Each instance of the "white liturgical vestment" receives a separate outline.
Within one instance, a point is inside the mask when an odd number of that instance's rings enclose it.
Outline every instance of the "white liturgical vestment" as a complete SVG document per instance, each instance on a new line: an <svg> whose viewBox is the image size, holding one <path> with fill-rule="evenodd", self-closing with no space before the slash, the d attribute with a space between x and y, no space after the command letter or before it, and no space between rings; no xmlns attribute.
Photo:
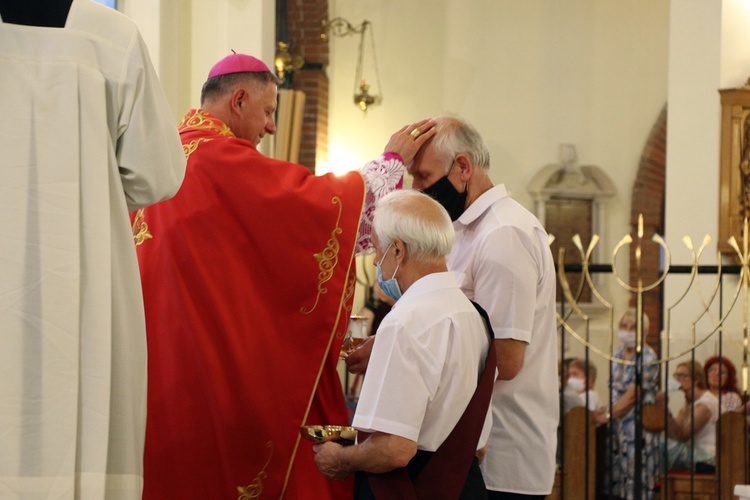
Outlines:
<svg viewBox="0 0 750 500"><path fill-rule="evenodd" d="M143 42L132 21L113 10L86 0L74 0L64 28L47 28L0 23L0 107L5 115L0 122L0 281L0 498L41 499L96 499L140 498L146 406L146 341L141 290L128 212L174 195L184 175L185 161L176 127Z"/></svg>

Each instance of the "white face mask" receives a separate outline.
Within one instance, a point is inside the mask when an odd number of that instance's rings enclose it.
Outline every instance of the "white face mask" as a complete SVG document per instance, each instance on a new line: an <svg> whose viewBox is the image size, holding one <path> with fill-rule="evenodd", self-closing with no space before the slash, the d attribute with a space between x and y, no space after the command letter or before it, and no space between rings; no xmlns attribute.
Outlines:
<svg viewBox="0 0 750 500"><path fill-rule="evenodd" d="M618 336L622 343L625 348L634 348L636 344L636 331L627 331L622 329L618 331Z"/></svg>
<svg viewBox="0 0 750 500"><path fill-rule="evenodd" d="M567 381L567 386L576 392L580 393L585 390L585 380L581 378L574 377L570 377Z"/></svg>
<svg viewBox="0 0 750 500"><path fill-rule="evenodd" d="M680 390L681 389L681 385L677 380L672 377L669 377L667 381L667 385L666 390L668 394L671 394L676 392Z"/></svg>

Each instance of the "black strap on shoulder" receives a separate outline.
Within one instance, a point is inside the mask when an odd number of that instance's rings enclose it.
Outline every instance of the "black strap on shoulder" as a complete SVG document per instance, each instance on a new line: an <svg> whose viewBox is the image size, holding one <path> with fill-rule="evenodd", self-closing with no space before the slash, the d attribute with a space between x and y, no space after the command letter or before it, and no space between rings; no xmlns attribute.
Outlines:
<svg viewBox="0 0 750 500"><path fill-rule="evenodd" d="M437 500L459 498L462 489L466 485L470 467L474 458L484 421L490 402L494 384L496 364L496 356L494 338L487 313L477 304L472 302L484 321L489 340L489 347L486 361L473 396L455 428L429 459L415 479L410 476L405 468L399 468L384 474L367 473L367 478L372 492L377 499L400 500L426 499Z"/></svg>
<svg viewBox="0 0 750 500"><path fill-rule="evenodd" d="M65 27L72 0L0 0L0 13L3 22L13 24L59 28Z"/></svg>
<svg viewBox="0 0 750 500"><path fill-rule="evenodd" d="M488 314L479 304L472 300L470 301L479 313L483 320L485 324L487 334L490 342L494 340L494 335L491 324L490 319Z"/></svg>

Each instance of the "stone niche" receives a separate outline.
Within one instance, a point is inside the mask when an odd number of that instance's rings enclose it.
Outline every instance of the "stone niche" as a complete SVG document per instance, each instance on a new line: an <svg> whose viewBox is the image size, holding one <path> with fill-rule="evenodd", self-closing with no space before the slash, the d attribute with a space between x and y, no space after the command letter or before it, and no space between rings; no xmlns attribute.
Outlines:
<svg viewBox="0 0 750 500"><path fill-rule="evenodd" d="M578 165L575 146L570 144L560 145L559 162L545 166L534 176L528 187L528 191L533 196L535 213L551 237L551 249L557 266L560 248L565 248L565 264L582 263L580 251L573 242L573 236L579 235L584 252L586 252L594 234L602 238L604 226L606 202L616 195L616 190L609 176L599 167L592 165ZM577 273L567 273L566 276L573 294L578 290L582 277ZM589 262L593 264L601 264L601 253L605 243L601 239L593 251ZM579 303L591 303L591 289L584 283ZM563 299L563 292L558 280L557 298L558 304ZM595 285L600 281L594 273L592 277Z"/></svg>

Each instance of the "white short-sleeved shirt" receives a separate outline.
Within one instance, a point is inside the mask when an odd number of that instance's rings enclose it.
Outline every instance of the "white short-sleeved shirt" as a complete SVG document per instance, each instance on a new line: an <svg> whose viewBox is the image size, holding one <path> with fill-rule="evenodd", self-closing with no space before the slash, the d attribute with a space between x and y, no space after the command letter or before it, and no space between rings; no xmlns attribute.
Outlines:
<svg viewBox="0 0 750 500"><path fill-rule="evenodd" d="M710 418L703 428L694 435L694 443L696 447L701 449L711 455L715 455L716 451L716 424L720 416L718 397L709 391L706 391L702 396L693 403L694 407L701 405L706 407L710 412Z"/></svg>
<svg viewBox="0 0 750 500"><path fill-rule="evenodd" d="M403 437L415 441L419 450L435 451L454 428L472 397L485 364L489 343L484 323L474 307L460 290L452 273L434 273L421 278L409 287L381 323L374 344L353 422L353 427L368 432L377 431ZM487 442L492 417L488 410L478 448Z"/></svg>
<svg viewBox="0 0 750 500"><path fill-rule="evenodd" d="M594 411L598 410L601 406L600 400L598 394L593 390L588 390L588 408L590 411ZM582 397L585 402L586 394L582 394L581 398Z"/></svg>
<svg viewBox="0 0 750 500"><path fill-rule="evenodd" d="M722 393L720 400L721 413L730 412L736 410L742 406L742 400L738 393L729 391ZM717 400L719 397L717 394Z"/></svg>
<svg viewBox="0 0 750 500"><path fill-rule="evenodd" d="M467 296L481 305L488 312L496 339L516 339L527 343L523 367L515 378L509 381L496 381L493 394L493 424L487 456L481 467L489 490L535 495L544 495L551 492L554 479L557 430L559 411L555 301L555 271L547 234L539 221L528 211L509 197L504 185L499 185L480 195L454 223L456 238L448 264L449 269L457 274L459 285Z"/></svg>

